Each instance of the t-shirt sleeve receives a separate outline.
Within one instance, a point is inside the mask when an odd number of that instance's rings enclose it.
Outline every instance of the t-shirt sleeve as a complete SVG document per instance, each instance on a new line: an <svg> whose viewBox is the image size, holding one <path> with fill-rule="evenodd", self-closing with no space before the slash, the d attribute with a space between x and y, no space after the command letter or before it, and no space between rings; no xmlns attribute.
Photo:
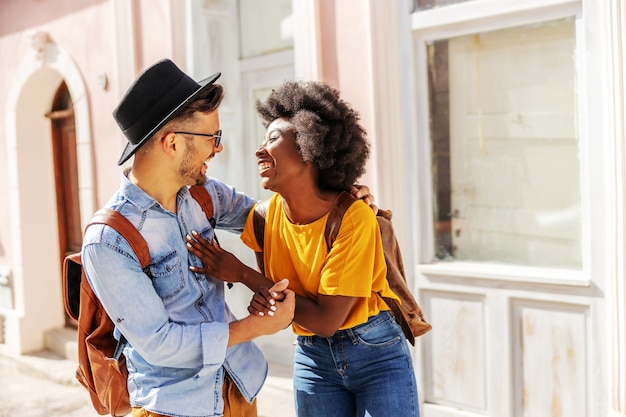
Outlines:
<svg viewBox="0 0 626 417"><path fill-rule="evenodd" d="M259 245L256 238L254 230L254 220L253 222L254 214L254 207L249 213L247 218L245 224L243 232L240 237L242 242L251 249L256 252L262 251L262 249Z"/></svg>

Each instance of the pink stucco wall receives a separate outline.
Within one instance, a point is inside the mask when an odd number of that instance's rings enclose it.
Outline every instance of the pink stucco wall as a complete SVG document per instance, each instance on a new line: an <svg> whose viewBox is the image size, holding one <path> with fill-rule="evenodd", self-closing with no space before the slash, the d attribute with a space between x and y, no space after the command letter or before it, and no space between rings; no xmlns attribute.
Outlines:
<svg viewBox="0 0 626 417"><path fill-rule="evenodd" d="M87 94L92 141L94 154L96 206L103 204L118 186L120 169L116 163L125 142L112 116L112 112L129 83L120 84L119 79L132 80L139 71L159 59L172 56L171 13L171 2L164 0L141 0L129 2L123 6L132 8L136 20L133 33L124 33L125 28L117 16L115 2L108 0L1 0L0 6L0 98L0 162L0 166L7 167L6 122L9 103L6 98L24 76L20 72L20 65L33 50L31 37L38 32L46 32L51 42L68 54L80 72ZM10 259L8 216L10 196L8 192L8 169L0 169L0 265ZM119 74L119 60L124 58L124 51L131 51L136 60L131 69L132 74ZM107 80L107 86L102 85L103 78ZM31 117L44 117L40 113ZM49 96L41 99L52 101ZM36 166L32 172L36 176Z"/></svg>
<svg viewBox="0 0 626 417"><path fill-rule="evenodd" d="M373 123L374 117L372 113L371 50L369 39L369 11L362 0L343 0L339 2L332 0L320 0L320 6L322 66L322 79L338 88L344 99L350 103L360 113L362 125L368 133L370 141L373 144ZM375 167L373 153L367 163L365 175L360 179L360 183L371 185L375 185L374 171Z"/></svg>
<svg viewBox="0 0 626 417"><path fill-rule="evenodd" d="M68 53L80 71L87 93L91 117L90 121L95 152L105 161L109 160L113 162L118 152L116 140L116 127L111 117L111 112L117 100L114 72L116 63L111 4L107 1L97 0L76 2L66 1L4 0L0 3L0 96L0 124L3 128L0 132L0 165L6 169L0 169L0 244L0 264L9 253L8 218L9 208L8 181L6 135L7 118L10 104L6 101L11 91L15 90L24 76L21 72L20 65L33 50L31 44L33 35L38 32L45 32L49 35L50 41ZM101 88L99 78L105 74L109 83L106 89ZM95 164L100 177L104 177L108 171L102 169L100 164ZM43 114L32 114L32 118L43 118ZM32 166L33 175L37 175L37 167ZM42 97L42 100L50 100L51 106L51 97ZM42 211L53 207L41 207Z"/></svg>
<svg viewBox="0 0 626 417"><path fill-rule="evenodd" d="M121 169L116 163L126 142L112 116L113 111L125 91L140 71L160 58L172 57L173 44L182 37L172 35L172 13L182 13L183 2L164 0L0 0L0 150L0 273L7 270L12 278L0 288L0 312L10 317L0 324L7 332L6 341L0 340L0 348L11 353L31 351L41 347L43 331L62 325L59 252L57 247L56 205L50 137L51 125L45 114L51 107L55 92L62 80L66 81L75 104L76 135L79 164L81 207L90 213L106 202L118 186ZM45 301L38 299L37 294L46 296ZM49 294L59 294L58 298L49 298ZM90 216L83 212L83 222ZM37 261L33 263L33 254L37 254Z"/></svg>

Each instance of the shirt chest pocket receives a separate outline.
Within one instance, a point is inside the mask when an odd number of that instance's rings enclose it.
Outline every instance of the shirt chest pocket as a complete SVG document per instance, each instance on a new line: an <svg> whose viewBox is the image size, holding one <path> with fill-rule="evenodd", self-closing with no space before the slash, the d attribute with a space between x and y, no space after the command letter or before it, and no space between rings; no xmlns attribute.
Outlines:
<svg viewBox="0 0 626 417"><path fill-rule="evenodd" d="M150 273L154 287L158 295L163 299L167 299L172 297L179 293L184 287L184 278L180 258L175 250L153 262L150 266Z"/></svg>

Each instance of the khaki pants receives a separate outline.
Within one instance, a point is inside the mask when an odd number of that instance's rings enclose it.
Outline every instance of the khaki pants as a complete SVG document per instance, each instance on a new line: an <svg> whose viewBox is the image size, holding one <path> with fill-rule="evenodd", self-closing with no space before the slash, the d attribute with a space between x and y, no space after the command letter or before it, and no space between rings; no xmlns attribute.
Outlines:
<svg viewBox="0 0 626 417"><path fill-rule="evenodd" d="M256 402L256 397L251 405L249 404L241 394L239 390L227 373L226 372L223 387L224 411L223 417L258 417ZM133 407L132 410L132 417L168 417L163 415L144 410L143 408Z"/></svg>
<svg viewBox="0 0 626 417"><path fill-rule="evenodd" d="M223 387L223 396L225 405L223 417L258 417L257 410L257 401L255 397L252 404L249 404L240 392L238 388L226 372Z"/></svg>

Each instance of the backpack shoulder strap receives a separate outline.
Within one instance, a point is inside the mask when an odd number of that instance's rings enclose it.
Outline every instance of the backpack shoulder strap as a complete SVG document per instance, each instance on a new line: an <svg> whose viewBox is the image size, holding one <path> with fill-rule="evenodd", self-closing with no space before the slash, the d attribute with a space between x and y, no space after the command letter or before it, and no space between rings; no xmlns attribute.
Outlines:
<svg viewBox="0 0 626 417"><path fill-rule="evenodd" d="M265 221L269 204L269 200L263 200L258 202L255 206L253 216L253 227L255 236L257 243L261 248L261 252L255 252L257 260L257 264L259 268L260 272L265 273L264 268L264 259L263 257L264 241Z"/></svg>
<svg viewBox="0 0 626 417"><path fill-rule="evenodd" d="M192 196L200 205L202 209L212 228L215 229L216 225L216 221L214 217L214 209L211 196L210 195L204 186L199 185L195 185L188 188ZM217 236L214 231L213 239L219 246L219 242ZM234 283L227 283L228 288L232 288Z"/></svg>
<svg viewBox="0 0 626 417"><path fill-rule="evenodd" d="M107 208L102 208L95 213L87 226L88 227L93 224L105 224L113 228L125 238L138 258L143 271L147 276L152 278L149 270L150 258L149 248L146 241L137 229L127 218L117 211ZM116 342L115 348L112 357L119 361L123 348L126 343L126 338L122 334L120 340ZM85 285L90 288L89 284ZM90 293L93 290L89 289Z"/></svg>
<svg viewBox="0 0 626 417"><path fill-rule="evenodd" d="M264 247L264 239L265 221L267 213L268 208L269 200L260 201L255 205L253 217L253 226L255 237L259 246L262 248Z"/></svg>
<svg viewBox="0 0 626 417"><path fill-rule="evenodd" d="M138 258L143 270L150 264L150 255L147 243L134 225L120 213L114 210L105 208L99 210L95 213L87 227L93 224L105 224L111 226L125 238Z"/></svg>
<svg viewBox="0 0 626 417"><path fill-rule="evenodd" d="M200 205L210 223L212 227L215 227L216 222L214 218L214 210L211 197L208 192L204 186L199 185L195 185L188 188L192 196Z"/></svg>
<svg viewBox="0 0 626 417"><path fill-rule="evenodd" d="M357 199L348 192L344 192L340 193L332 207L329 213L326 225L325 234L325 238L328 251L330 251L339 231L342 221L344 215L347 210Z"/></svg>

